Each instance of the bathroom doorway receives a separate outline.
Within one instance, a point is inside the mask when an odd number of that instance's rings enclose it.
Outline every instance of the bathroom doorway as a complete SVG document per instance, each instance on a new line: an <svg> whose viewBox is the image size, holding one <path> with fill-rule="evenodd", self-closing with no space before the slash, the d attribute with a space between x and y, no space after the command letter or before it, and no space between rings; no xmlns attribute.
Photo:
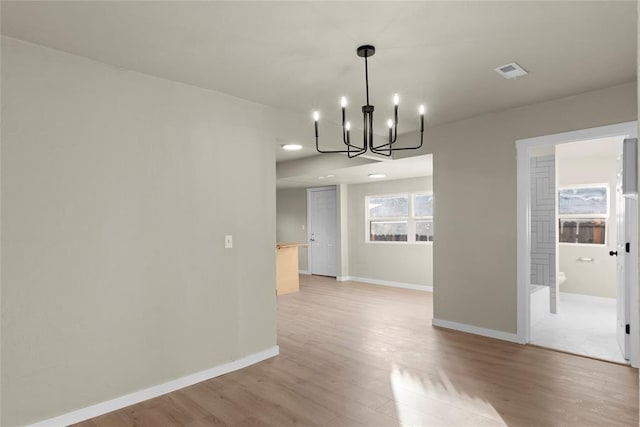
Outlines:
<svg viewBox="0 0 640 427"><path fill-rule="evenodd" d="M519 316L518 335L522 342L619 363L637 363L637 340L625 331L625 325L637 324L638 305L637 256L637 193L623 195L620 173L623 139L637 136L637 126L615 125L519 141L518 150L519 249L525 247L528 260L523 260L520 251L518 268ZM527 181L528 186L523 210L522 181ZM527 171L527 177L522 177L523 165ZM633 255L625 251L633 246ZM529 271L525 279L523 266Z"/></svg>

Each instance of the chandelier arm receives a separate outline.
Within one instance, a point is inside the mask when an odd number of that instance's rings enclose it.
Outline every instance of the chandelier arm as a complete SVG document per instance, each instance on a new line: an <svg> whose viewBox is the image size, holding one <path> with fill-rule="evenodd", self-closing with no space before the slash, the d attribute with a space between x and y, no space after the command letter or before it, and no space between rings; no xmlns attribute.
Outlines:
<svg viewBox="0 0 640 427"><path fill-rule="evenodd" d="M410 147L396 148L393 150L401 150L418 149L422 147L423 146L424 134L424 115L420 114L420 144L414 147Z"/></svg>
<svg viewBox="0 0 640 427"><path fill-rule="evenodd" d="M396 142L397 138L397 133L394 139L393 137L393 140L385 144L382 144L377 146L373 146L372 149L378 150L382 149L386 147L392 147L395 142ZM391 133L391 130L390 131Z"/></svg>
<svg viewBox="0 0 640 427"><path fill-rule="evenodd" d="M390 157L392 153L392 149L379 150L380 146L379 148L373 145L373 114L370 112L368 116L369 120L369 142L368 146L371 152L375 154L384 155L382 156ZM390 144L385 144L381 146L382 147L386 146Z"/></svg>
<svg viewBox="0 0 640 427"><path fill-rule="evenodd" d="M372 153L388 157L391 157L392 153L392 151L390 150L379 150L375 148L372 148L371 151Z"/></svg>
<svg viewBox="0 0 640 427"><path fill-rule="evenodd" d="M423 144L424 132L424 117L422 114L420 117L420 141L419 145L413 147L393 148L390 149L394 150L402 150L417 149L421 148ZM394 138L393 142L390 142L386 144L381 144L383 145L373 147L373 149L378 150L385 147L390 147L396 142L397 134L397 129L396 131L396 138Z"/></svg>
<svg viewBox="0 0 640 427"><path fill-rule="evenodd" d="M365 153L367 151L361 149L355 152L352 152L348 153L348 158L353 158L361 155ZM356 154L351 154L354 153Z"/></svg>
<svg viewBox="0 0 640 427"><path fill-rule="evenodd" d="M394 107L394 137L392 141L390 141L391 144L395 143L397 139L398 131L398 107L397 103Z"/></svg>
<svg viewBox="0 0 640 427"><path fill-rule="evenodd" d="M343 141L346 146L350 146L350 133L343 125Z"/></svg>
<svg viewBox="0 0 640 427"><path fill-rule="evenodd" d="M397 126L395 126L395 132L393 127L389 127L388 138L388 143L373 148L378 148L392 145L397 139Z"/></svg>
<svg viewBox="0 0 640 427"><path fill-rule="evenodd" d="M421 135L420 139L420 143L417 146L409 147L392 148L393 151L408 150L413 150L421 148L423 145L424 130L422 130L420 134ZM383 146L379 146L381 147L375 147L376 150ZM384 144L387 145L389 144Z"/></svg>
<svg viewBox="0 0 640 427"><path fill-rule="evenodd" d="M398 133L397 128L397 120L394 126L394 128L390 128L389 131L389 142L386 144L381 145L374 148L379 148L393 145L397 140Z"/></svg>
<svg viewBox="0 0 640 427"><path fill-rule="evenodd" d="M333 153L346 153L353 157L361 154L366 151L366 147L364 148L349 144L347 146L347 150L324 150L320 149L319 144L319 140L318 125L315 121L315 132L316 150L320 153L324 154ZM355 148L358 153L354 156L349 154L353 152L350 148Z"/></svg>
<svg viewBox="0 0 640 427"><path fill-rule="evenodd" d="M351 145L350 142L350 133L348 129L346 127L346 111L344 106L343 105L341 109L342 113L342 121L343 141L344 143L347 147L353 146L352 147L359 148Z"/></svg>
<svg viewBox="0 0 640 427"><path fill-rule="evenodd" d="M318 142L316 139L316 147L318 152L323 154L338 153L350 153L354 151L344 150L321 150L318 146ZM360 152L364 153L365 151L358 147Z"/></svg>
<svg viewBox="0 0 640 427"><path fill-rule="evenodd" d="M396 138L392 139L394 140L385 144L382 144L378 146L374 146L373 148L376 149L381 149L385 147L391 147L395 143L397 139L397 135L396 134Z"/></svg>
<svg viewBox="0 0 640 427"><path fill-rule="evenodd" d="M346 146L347 146L347 150L324 150L320 149L319 144L319 139L318 122L314 120L314 125L316 145L316 150L320 153L324 154L333 153L347 153L350 158L362 154L366 151L366 147L361 147L350 144L350 136L348 131L346 131L345 125L345 121L344 110L343 112L343 140ZM354 151L358 154L351 156L352 148L357 149Z"/></svg>
<svg viewBox="0 0 640 427"><path fill-rule="evenodd" d="M393 148L393 151L408 150L413 150L421 148L423 145L423 138L421 133L421 137L420 144L416 146L412 147L407 147Z"/></svg>
<svg viewBox="0 0 640 427"><path fill-rule="evenodd" d="M316 148L319 153L327 154L328 153L346 153L357 152L362 151L360 152L364 152L367 150L364 150L360 147L350 145L348 149L346 150L323 150L319 148L318 140L316 140ZM349 148L354 148L357 150L350 150Z"/></svg>

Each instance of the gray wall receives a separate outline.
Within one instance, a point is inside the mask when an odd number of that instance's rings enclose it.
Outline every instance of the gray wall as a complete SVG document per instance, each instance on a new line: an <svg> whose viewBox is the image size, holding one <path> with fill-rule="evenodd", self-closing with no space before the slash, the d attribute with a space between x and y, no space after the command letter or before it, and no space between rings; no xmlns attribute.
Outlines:
<svg viewBox="0 0 640 427"><path fill-rule="evenodd" d="M434 220L436 235L434 258L434 316L439 319L511 333L515 333L517 324L516 195L516 157L515 140L628 121L637 120L637 88L635 82L561 99L507 110L430 128L425 134L425 146L418 153L404 153L408 155L434 154L434 192L437 196L436 214ZM414 133L401 138L416 138Z"/></svg>
<svg viewBox="0 0 640 427"><path fill-rule="evenodd" d="M349 276L378 280L430 286L433 284L433 244L426 243L410 244L386 243L381 242L369 243L365 242L366 221L365 214L365 196L370 195L379 195L432 190L432 177L427 177L410 179L386 181L363 184L350 185L348 191L349 243L349 263L348 272ZM437 243L439 236L438 229L434 227L434 239ZM434 204L435 215L438 215L437 199Z"/></svg>
<svg viewBox="0 0 640 427"><path fill-rule="evenodd" d="M365 197L369 195L392 194L406 192L432 191L432 177L419 178L347 185L340 186L338 194L346 199L346 207L340 210L338 221L340 225L339 229L346 233L346 237L338 240L344 243L344 254L341 250L340 262L341 268L338 275L393 282L431 286L433 282L432 277L433 244L365 243ZM302 229L302 224L306 226L307 214L307 196L306 189L283 189L277 191L277 241L282 242L306 242L306 231ZM307 249L301 247L299 255L300 270L308 270Z"/></svg>
<svg viewBox="0 0 640 427"><path fill-rule="evenodd" d="M16 40L2 38L2 422L3 426L21 425L55 416L213 367L276 345L274 262L275 226L275 135L264 130L279 119L265 107L209 91L127 71ZM223 249L224 234L234 235L234 249Z"/></svg>
<svg viewBox="0 0 640 427"><path fill-rule="evenodd" d="M608 254L609 250L616 250L616 199L615 192L616 184L617 164L616 155L593 157L568 158L558 155L558 173L559 185L567 185L605 183L609 183L609 216L607 222L606 245L591 245L559 244L559 270L564 272L567 278L566 282L560 286L560 291L610 298L616 298L616 259ZM588 263L576 261L581 257L592 258L594 262ZM562 146L557 150L562 150Z"/></svg>
<svg viewBox="0 0 640 427"><path fill-rule="evenodd" d="M306 189L302 188L276 190L276 240L280 243L307 243L307 194ZM299 270L305 271L308 270L308 249L300 246L298 255L299 257Z"/></svg>

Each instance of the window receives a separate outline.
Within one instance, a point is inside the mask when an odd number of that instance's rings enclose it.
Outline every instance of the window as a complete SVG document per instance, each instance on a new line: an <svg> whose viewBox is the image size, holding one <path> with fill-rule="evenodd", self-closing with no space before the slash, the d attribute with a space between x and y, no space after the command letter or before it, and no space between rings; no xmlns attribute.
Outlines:
<svg viewBox="0 0 640 427"><path fill-rule="evenodd" d="M413 194L413 216L415 220L415 241L433 241L433 194Z"/></svg>
<svg viewBox="0 0 640 427"><path fill-rule="evenodd" d="M433 242L433 196L429 193L408 194L377 196L366 196L367 222L367 242Z"/></svg>
<svg viewBox="0 0 640 427"><path fill-rule="evenodd" d="M604 184L592 184L592 185L561 188L558 193L559 239L559 243L602 244L606 244L606 223L608 216L608 186Z"/></svg>

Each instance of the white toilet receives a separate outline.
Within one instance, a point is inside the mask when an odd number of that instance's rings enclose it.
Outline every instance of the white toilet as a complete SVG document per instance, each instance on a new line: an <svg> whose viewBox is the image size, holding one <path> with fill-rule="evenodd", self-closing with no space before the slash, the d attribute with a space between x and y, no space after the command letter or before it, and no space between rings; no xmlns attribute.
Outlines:
<svg viewBox="0 0 640 427"><path fill-rule="evenodd" d="M567 280L564 272L560 272L559 271L557 280L558 286L558 288Z"/></svg>

